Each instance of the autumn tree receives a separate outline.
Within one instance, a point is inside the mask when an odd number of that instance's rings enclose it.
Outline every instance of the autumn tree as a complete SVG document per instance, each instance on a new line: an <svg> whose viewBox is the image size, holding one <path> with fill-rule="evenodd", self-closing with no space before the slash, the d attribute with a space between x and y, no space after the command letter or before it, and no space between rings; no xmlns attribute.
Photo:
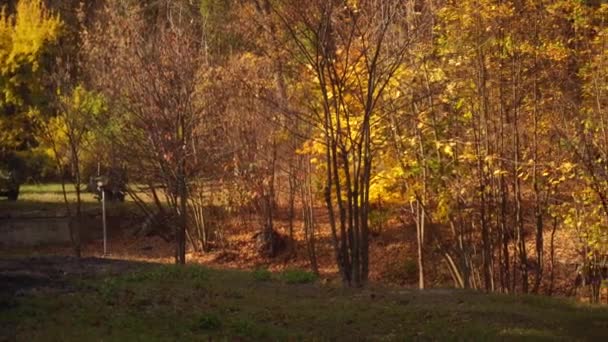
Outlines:
<svg viewBox="0 0 608 342"><path fill-rule="evenodd" d="M562 113L559 128L560 138L567 151L571 153L571 162L562 164L561 168L565 171L562 179L566 179L568 191L564 193L569 199L556 203L554 215L575 238L579 259L578 277L582 278L582 283L590 286L590 301L599 302L599 291L608 263L608 195L606 167L607 149L605 102L606 79L603 71L606 65L606 41L608 5L590 5L565 3L558 7L561 16L568 21L569 45L576 53L570 60L570 70L577 70L577 87L568 87L571 107L576 115L574 119L571 111Z"/></svg>
<svg viewBox="0 0 608 342"><path fill-rule="evenodd" d="M15 5L14 12L10 14L4 5L0 10L0 107L2 111L0 115L0 156L12 150L35 147L35 138L32 134L34 130L29 117L38 113L37 109L50 99L45 92L45 81L44 74L48 69L49 59L44 57L50 52L60 36L62 29L62 23L59 17L48 10L40 0L20 0Z"/></svg>
<svg viewBox="0 0 608 342"><path fill-rule="evenodd" d="M304 5L283 0L273 7L273 11L279 18L290 42L292 53L308 72L307 76L316 96L315 101L309 104L309 120L315 122L323 152L325 179L325 200L330 219L332 241L340 273L345 284L359 286L366 283L369 275L369 193L374 155L374 126L379 115L379 104L388 84L393 78L396 71L403 62L408 43L402 27L403 11L398 0L380 4L373 1L346 3L339 1L309 1Z"/></svg>
<svg viewBox="0 0 608 342"><path fill-rule="evenodd" d="M83 178L83 163L84 155L90 151L99 117L106 111L104 99L98 94L88 91L80 85L58 89L56 101L57 113L50 117L37 122L37 131L42 145L50 149L56 163L61 179L63 197L70 220L69 224L72 243L76 257L81 257L81 242L80 231L85 227L83 218L82 199L83 185L87 185ZM71 180L76 196L74 204L67 197L65 174L71 175ZM63 85L73 85L77 83L64 82Z"/></svg>
<svg viewBox="0 0 608 342"><path fill-rule="evenodd" d="M87 61L94 85L106 96L120 122L122 134L113 137L124 158L128 158L130 167L149 188L159 211L163 213L165 208L156 193L159 186L163 190L170 213L162 219L164 224L175 227L176 245L176 263L185 263L188 216L189 184L202 169L203 159L194 155L204 152L203 116L206 108L205 100L200 94L203 73L202 46L196 21L186 15L179 6L160 7L160 11L146 12L147 7L137 4L117 2L109 2L97 15L97 21L90 30L84 33L84 48L87 52ZM147 18L143 14L150 14L154 20ZM176 219L178 223L169 222L170 218Z"/></svg>

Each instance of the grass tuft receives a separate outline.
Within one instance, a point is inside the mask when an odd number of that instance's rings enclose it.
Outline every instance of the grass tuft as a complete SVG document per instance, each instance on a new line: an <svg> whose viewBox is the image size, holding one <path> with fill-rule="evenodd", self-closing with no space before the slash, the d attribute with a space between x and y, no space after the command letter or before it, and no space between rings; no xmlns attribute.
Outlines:
<svg viewBox="0 0 608 342"><path fill-rule="evenodd" d="M175 281L184 280L202 281L207 280L209 276L206 268L196 265L187 265L183 266L173 265L162 265L153 269L136 272L130 274L124 277L126 281L148 281L171 280Z"/></svg>
<svg viewBox="0 0 608 342"><path fill-rule="evenodd" d="M198 328L205 331L214 331L219 330L222 326L222 322L220 318L216 315L211 313L207 314L204 314L199 317L197 327Z"/></svg>
<svg viewBox="0 0 608 342"><path fill-rule="evenodd" d="M261 282L270 281L272 278L272 274L269 270L261 268L254 270L252 274L254 279L255 280Z"/></svg>
<svg viewBox="0 0 608 342"><path fill-rule="evenodd" d="M280 276L283 281L288 284L303 284L312 283L316 281L317 277L314 273L298 269L287 269L282 272Z"/></svg>

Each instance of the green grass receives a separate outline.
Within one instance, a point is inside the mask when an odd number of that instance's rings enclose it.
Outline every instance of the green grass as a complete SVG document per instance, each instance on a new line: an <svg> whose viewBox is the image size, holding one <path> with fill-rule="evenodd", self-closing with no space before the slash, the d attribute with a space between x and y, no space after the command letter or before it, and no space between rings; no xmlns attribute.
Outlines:
<svg viewBox="0 0 608 342"><path fill-rule="evenodd" d="M0 309L0 321L6 327L12 327L14 336L0 336L0 340L37 341L147 341L234 340L413 340L599 340L608 335L608 309L545 297L528 296L485 295L481 293L451 290L433 290L425 292L384 288L346 289L318 284L286 284L279 275L260 281L250 272L205 269L198 266L147 266L141 270L115 277L100 277L92 279L71 279L72 291L49 294L39 293L17 299L17 305Z"/></svg>
<svg viewBox="0 0 608 342"><path fill-rule="evenodd" d="M303 284L312 283L316 281L317 277L314 273L298 269L292 268L288 268L282 272L280 277L285 283L290 284Z"/></svg>
<svg viewBox="0 0 608 342"><path fill-rule="evenodd" d="M53 214L60 214L65 213L66 209L61 184L57 183L49 184L23 184L20 189L19 197L17 201L9 201L4 198L0 198L0 214L5 213L16 214L34 212L47 212ZM81 198L83 210L99 210L100 204L93 193L82 191ZM126 209L124 210L135 210L135 204L127 197L124 203L116 202L107 202L108 210ZM72 184L66 184L66 195L73 208L76 201L76 192Z"/></svg>
<svg viewBox="0 0 608 342"><path fill-rule="evenodd" d="M253 278L257 281L270 281L272 278L272 272L271 272L268 270L263 268L259 268L259 269L254 270L252 274Z"/></svg>
<svg viewBox="0 0 608 342"><path fill-rule="evenodd" d="M66 212L61 183L49 183L47 184L25 184L21 185L19 197L18 201L9 201L4 197L0 197L0 217L4 214L15 214L35 212L47 212L53 214L61 214ZM95 194L84 191L81 194L82 206L84 210L99 210L100 204ZM136 205L130 196L126 196L124 203L116 202L108 202L107 205L110 210L125 210L129 212L137 210ZM212 197L212 205L226 207L229 203L230 191L227 189L217 191ZM76 193L73 184L66 184L66 193L68 200L73 206L76 201ZM154 201L147 192L136 184L132 185L143 201L151 203ZM162 198L162 191L159 192Z"/></svg>

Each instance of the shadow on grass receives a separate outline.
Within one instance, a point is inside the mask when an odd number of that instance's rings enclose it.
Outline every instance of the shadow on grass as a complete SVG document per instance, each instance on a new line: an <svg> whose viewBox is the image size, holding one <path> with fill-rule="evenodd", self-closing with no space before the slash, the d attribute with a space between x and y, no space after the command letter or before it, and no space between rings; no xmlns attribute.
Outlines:
<svg viewBox="0 0 608 342"><path fill-rule="evenodd" d="M606 308L575 303L565 300L534 296L487 295L475 292L458 290L434 290L426 291L383 289L372 286L364 289L348 289L318 284L288 284L276 276L261 281L250 272L211 269L198 266L150 265L121 273L103 273L67 278L76 290L66 293L34 292L19 300L18 305L1 312L0 317L16 327L17 340L40 341L57 339L68 341L108 339L113 340L202 340L210 339L283 340L510 340L600 340L607 332L608 312ZM99 270L104 270L102 261Z"/></svg>

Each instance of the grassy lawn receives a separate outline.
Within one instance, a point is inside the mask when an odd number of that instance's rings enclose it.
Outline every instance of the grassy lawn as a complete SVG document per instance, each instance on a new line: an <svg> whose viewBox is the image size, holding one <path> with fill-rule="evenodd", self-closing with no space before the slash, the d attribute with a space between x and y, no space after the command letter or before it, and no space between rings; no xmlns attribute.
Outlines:
<svg viewBox="0 0 608 342"><path fill-rule="evenodd" d="M29 202L46 203L48 204L53 203L64 204L64 199L61 184L24 184L21 188L19 201ZM84 191L81 194L81 199L85 204L96 203L98 202L94 194ZM73 202L76 201L76 192L73 185L69 184L66 184L66 193L68 200Z"/></svg>
<svg viewBox="0 0 608 342"><path fill-rule="evenodd" d="M48 214L52 216L56 215L60 216L65 214L66 210L61 184L57 183L50 183L46 184L25 184L21 185L19 197L18 201L9 201L4 197L0 198L0 216L9 214L12 215L28 215L33 212L43 215ZM107 202L108 209L115 213L130 213L138 210L137 206L130 196L126 196L124 202ZM100 211L101 205L95 194L84 191L81 194L82 206L84 211ZM228 204L229 191L227 189L219 190L216 189L214 195L210 196L211 204L219 206ZM76 201L76 192L72 184L66 184L66 195L73 208ZM135 190L143 201L152 204L153 200L149 194L143 190L139 191ZM159 189L159 196L163 199L163 193ZM136 184L134 189L138 189Z"/></svg>
<svg viewBox="0 0 608 342"><path fill-rule="evenodd" d="M544 297L495 295L453 290L432 290L427 292L381 288L347 289L315 282L311 276L300 271L274 274L264 271L251 272L216 270L193 266L186 267L149 265L117 276L99 275L92 277L69 278L67 285L70 290L51 293L35 292L19 298L9 305L0 306L0 320L5 327L12 327L11 336L0 336L0 340L37 341L155 341L224 340L465 340L600 340L608 335L608 309Z"/></svg>
<svg viewBox="0 0 608 342"><path fill-rule="evenodd" d="M57 183L49 184L23 184L20 189L19 199L16 201L9 201L4 198L0 198L0 214L5 213L20 214L32 212L45 212L52 215L55 214L60 215L66 213L65 204L61 184ZM95 194L84 191L81 194L82 205L84 210L100 210L100 203L95 196ZM123 203L117 202L108 202L107 204L109 209L121 209L136 210L135 205L128 196ZM66 193L68 200L74 208L76 200L76 192L72 184L66 184Z"/></svg>

